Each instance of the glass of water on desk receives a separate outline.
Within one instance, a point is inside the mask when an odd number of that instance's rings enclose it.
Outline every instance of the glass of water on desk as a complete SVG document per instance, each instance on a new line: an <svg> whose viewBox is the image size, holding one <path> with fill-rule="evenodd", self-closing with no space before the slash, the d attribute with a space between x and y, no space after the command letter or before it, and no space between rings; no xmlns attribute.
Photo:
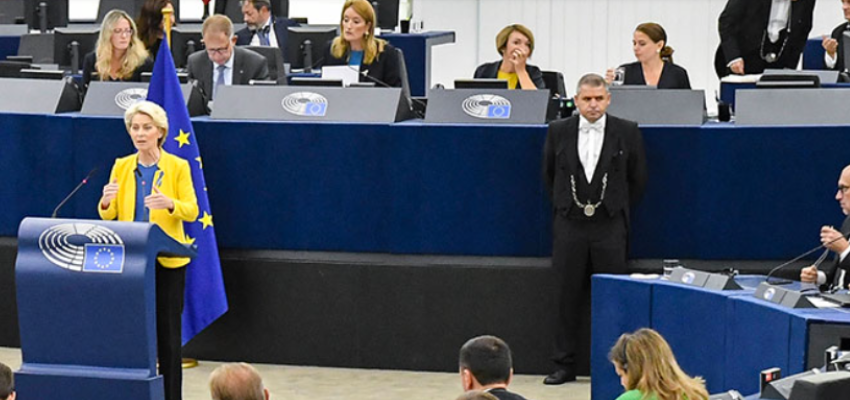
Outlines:
<svg viewBox="0 0 850 400"><path fill-rule="evenodd" d="M614 86L620 86L624 84L625 78L625 68L623 67L619 67L615 69L614 70L614 76L613 80L611 84Z"/></svg>
<svg viewBox="0 0 850 400"><path fill-rule="evenodd" d="M664 280L668 280L672 274L673 270L678 267L682 267L680 260L676 259L663 259L662 262L663 275L662 278Z"/></svg>

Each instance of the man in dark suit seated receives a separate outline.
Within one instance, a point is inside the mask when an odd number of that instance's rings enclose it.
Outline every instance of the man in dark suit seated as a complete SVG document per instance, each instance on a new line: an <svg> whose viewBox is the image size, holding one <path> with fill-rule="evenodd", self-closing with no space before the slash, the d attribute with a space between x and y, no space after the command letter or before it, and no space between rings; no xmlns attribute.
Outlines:
<svg viewBox="0 0 850 400"><path fill-rule="evenodd" d="M843 72L846 69L843 51L843 33L850 31L850 4L850 0L841 0L844 17L846 21L839 25L834 29L829 37L824 37L822 44L825 51L824 63L826 68Z"/></svg>
<svg viewBox="0 0 850 400"><path fill-rule="evenodd" d="M461 347L459 358L459 367L464 391L484 391L490 393L499 400L525 400L525 398L507 390L513 376L512 355L507 343L495 336L479 336L469 340Z"/></svg>
<svg viewBox="0 0 850 400"><path fill-rule="evenodd" d="M843 169L839 178L837 191L835 197L846 217L843 222L840 231L831 226L822 226L820 233L821 241L825 247L836 254L836 259L821 271L814 265L803 269L800 276L801 282L816 283L821 286L825 285L829 288L838 287L846 290L850 281L850 244L846 238L850 231L850 194L848 190L850 186L850 164Z"/></svg>
<svg viewBox="0 0 850 400"><path fill-rule="evenodd" d="M244 0L242 3L242 11L246 27L236 33L237 39L236 44L239 46L272 46L279 47L284 58L287 56L287 47L288 27L293 26L298 26L299 24L287 18L279 18L272 15L271 10L271 5L269 0Z"/></svg>
<svg viewBox="0 0 850 400"><path fill-rule="evenodd" d="M214 99L219 87L227 85L247 85L250 80L267 80L269 76L266 58L255 52L234 46L236 39L233 35L233 25L229 18L223 15L212 15L205 20L202 29L202 35L206 48L190 55L187 62L187 70L189 79L196 80L201 91L206 105Z"/></svg>
<svg viewBox="0 0 850 400"><path fill-rule="evenodd" d="M544 384L561 384L576 380L575 356L579 338L582 305L589 298L590 276L597 273L627 274L628 233L631 208L643 194L647 178L646 157L641 133L636 123L605 114L611 98L606 81L600 75L588 74L580 79L574 101L581 115L550 122L544 149L543 160L543 178L550 195L553 208L552 287L558 309L555 321L555 350L552 358L557 369L544 380Z"/></svg>
<svg viewBox="0 0 850 400"><path fill-rule="evenodd" d="M811 30L815 0L729 0L719 18L718 24L721 43L715 56L715 68L719 78L731 74L758 74L769 68L776 69L796 69Z"/></svg>

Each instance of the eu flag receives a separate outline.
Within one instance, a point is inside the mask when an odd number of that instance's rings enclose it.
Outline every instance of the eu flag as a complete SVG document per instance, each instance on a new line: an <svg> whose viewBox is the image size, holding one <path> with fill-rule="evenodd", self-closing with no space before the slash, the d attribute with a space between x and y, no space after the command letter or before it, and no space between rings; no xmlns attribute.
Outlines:
<svg viewBox="0 0 850 400"><path fill-rule="evenodd" d="M87 243L84 247L84 262L82 270L84 272L115 273L122 273L124 262L124 245L107 244Z"/></svg>
<svg viewBox="0 0 850 400"><path fill-rule="evenodd" d="M184 159L190 163L193 183L197 196L200 218L194 223L184 223L185 232L198 248L198 256L187 265L185 295L182 323L182 340L184 345L198 333L227 311L228 307L212 219L213 214L208 199L199 148L184 99L169 46L164 39L159 49L148 90L148 100L158 104L166 111L169 122L169 134L163 148L168 152Z"/></svg>

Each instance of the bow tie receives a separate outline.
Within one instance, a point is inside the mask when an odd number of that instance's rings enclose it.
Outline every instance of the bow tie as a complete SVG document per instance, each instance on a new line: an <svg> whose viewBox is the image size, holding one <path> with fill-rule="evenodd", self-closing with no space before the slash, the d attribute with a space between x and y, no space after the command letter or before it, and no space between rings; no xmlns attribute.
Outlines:
<svg viewBox="0 0 850 400"><path fill-rule="evenodd" d="M592 123L584 124L579 127L580 132L585 133L593 133L591 132L601 133L603 132L603 128L602 124L597 122L598 123Z"/></svg>

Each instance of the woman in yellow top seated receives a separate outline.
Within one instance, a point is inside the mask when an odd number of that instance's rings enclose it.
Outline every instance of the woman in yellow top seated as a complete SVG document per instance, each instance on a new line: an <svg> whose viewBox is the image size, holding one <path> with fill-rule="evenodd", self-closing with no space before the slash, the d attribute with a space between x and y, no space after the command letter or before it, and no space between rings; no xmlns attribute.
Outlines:
<svg viewBox="0 0 850 400"><path fill-rule="evenodd" d="M165 152L162 148L168 133L168 121L165 111L155 103L142 101L128 108L125 114L125 125L137 152L116 160L98 207L100 217L105 220L148 222L155 224L171 237L182 243L190 243L184 232L183 223L196 221L199 210L188 161ZM167 400L179 400L182 386L181 351L181 316L183 305L185 278L185 265L189 262L188 258L158 257L156 269L156 317L158 353L160 372L163 376Z"/></svg>
<svg viewBox="0 0 850 400"><path fill-rule="evenodd" d="M679 366L668 343L659 333L651 329L643 328L632 333L623 334L611 349L608 358L612 362L626 392L619 396L616 400L708 400L708 395L704 382L701 378L693 378L687 375Z"/></svg>
<svg viewBox="0 0 850 400"><path fill-rule="evenodd" d="M475 71L474 78L506 79L510 89L518 89L529 90L544 89L545 85L542 73L538 67L526 63L534 51L534 37L532 32L526 27L520 24L514 24L501 29L496 38L496 48L503 58L501 60L479 66Z"/></svg>

